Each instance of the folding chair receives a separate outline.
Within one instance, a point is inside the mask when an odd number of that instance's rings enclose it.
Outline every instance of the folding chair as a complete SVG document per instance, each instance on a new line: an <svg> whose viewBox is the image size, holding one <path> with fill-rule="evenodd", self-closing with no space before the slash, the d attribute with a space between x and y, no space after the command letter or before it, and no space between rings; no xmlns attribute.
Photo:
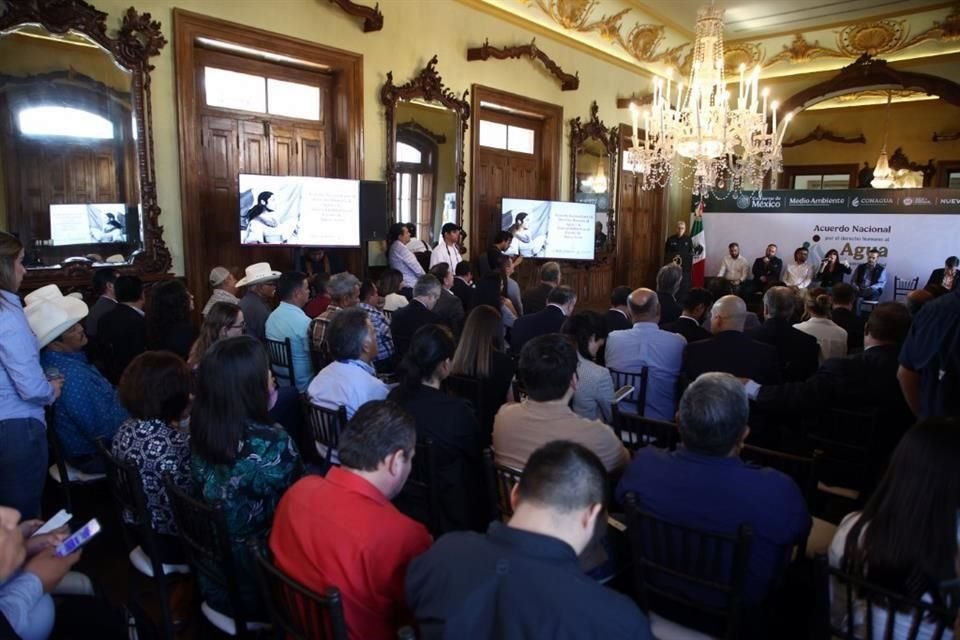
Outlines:
<svg viewBox="0 0 960 640"><path fill-rule="evenodd" d="M623 403L632 403L636 405L636 415L643 416L645 412L645 405L649 372L648 367L644 366L640 372L626 372L610 369L610 373L615 391L626 385L632 386L634 390L628 397L621 401Z"/></svg>
<svg viewBox="0 0 960 640"><path fill-rule="evenodd" d="M277 380L287 382L284 386L295 385L294 369L292 359L292 350L290 338L286 338L282 341L266 339L272 371Z"/></svg>
<svg viewBox="0 0 960 640"><path fill-rule="evenodd" d="M619 403L612 406L612 427L617 435L626 447L634 451L645 446L651 446L674 451L679 441L679 432L676 423L647 418L641 415L620 411Z"/></svg>
<svg viewBox="0 0 960 640"><path fill-rule="evenodd" d="M340 406L336 410L314 405L307 396L302 396L301 400L306 424L306 440L301 447L301 454L307 461L323 465L328 465L338 464L334 457L338 445L340 432L347 421L346 407ZM322 454L318 449L318 445L326 449Z"/></svg>

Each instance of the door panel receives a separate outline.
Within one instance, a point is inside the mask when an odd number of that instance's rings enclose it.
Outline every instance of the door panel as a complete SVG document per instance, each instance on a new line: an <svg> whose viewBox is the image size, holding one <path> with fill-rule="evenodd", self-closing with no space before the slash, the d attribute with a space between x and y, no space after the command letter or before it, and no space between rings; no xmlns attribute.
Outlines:
<svg viewBox="0 0 960 640"><path fill-rule="evenodd" d="M298 164L297 147L293 127L285 126L271 123L269 126L270 134L270 175L289 176L301 175Z"/></svg>

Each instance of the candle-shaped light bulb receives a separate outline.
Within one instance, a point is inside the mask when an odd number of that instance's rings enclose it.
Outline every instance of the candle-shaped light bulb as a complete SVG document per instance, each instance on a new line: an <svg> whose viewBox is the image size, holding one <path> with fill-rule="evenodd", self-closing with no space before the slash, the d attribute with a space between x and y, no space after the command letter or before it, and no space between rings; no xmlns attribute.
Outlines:
<svg viewBox="0 0 960 640"><path fill-rule="evenodd" d="M631 117L632 128L633 128L634 143L636 146L636 140L638 140L639 116L638 108L635 103L631 102L629 106Z"/></svg>
<svg viewBox="0 0 960 640"><path fill-rule="evenodd" d="M762 94L763 101L762 106L762 121L766 124L767 112L767 102L769 94L769 87L764 87Z"/></svg>
<svg viewBox="0 0 960 640"><path fill-rule="evenodd" d="M778 101L774 100L771 102L772 120L772 126L771 130L774 135L776 134L777 126L777 112L779 105Z"/></svg>

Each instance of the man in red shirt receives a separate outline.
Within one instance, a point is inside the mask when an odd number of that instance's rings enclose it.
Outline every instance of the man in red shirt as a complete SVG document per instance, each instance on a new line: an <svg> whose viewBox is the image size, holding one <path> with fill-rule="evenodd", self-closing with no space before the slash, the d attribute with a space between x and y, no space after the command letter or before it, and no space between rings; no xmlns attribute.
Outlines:
<svg viewBox="0 0 960 640"><path fill-rule="evenodd" d="M325 477L308 476L294 484L281 499L275 516L270 545L277 567L295 580L320 593L331 586L340 589L350 639L355 640L393 640L398 627L412 620L404 602L404 580L408 563L429 548L432 540L425 527L400 513L390 502L401 490L410 472L416 442L415 423L412 417L395 404L387 401L373 401L362 406L342 430L339 442L339 456L342 467L332 467Z"/></svg>

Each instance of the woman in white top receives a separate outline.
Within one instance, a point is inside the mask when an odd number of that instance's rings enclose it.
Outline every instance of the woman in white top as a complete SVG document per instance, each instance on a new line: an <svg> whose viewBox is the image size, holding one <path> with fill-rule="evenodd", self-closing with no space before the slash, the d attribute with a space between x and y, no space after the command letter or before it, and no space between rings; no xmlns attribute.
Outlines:
<svg viewBox="0 0 960 640"><path fill-rule="evenodd" d="M938 584L954 577L954 559L957 554L958 512L960 502L960 420L953 418L933 418L920 423L905 434L893 454L886 473L862 512L853 512L842 521L832 541L829 553L830 564L879 586L910 598L947 606L939 594ZM834 585L831 596L831 617L834 624L840 626L846 617L846 594ZM907 613L897 613L894 622L894 640L907 637L911 619ZM882 634L888 614L888 610L874 607L873 628ZM855 624L864 632L866 610L864 604L858 600L854 608ZM920 624L918 640L931 639L934 625L928 619ZM942 637L949 640L954 637L948 629Z"/></svg>
<svg viewBox="0 0 960 640"><path fill-rule="evenodd" d="M608 369L595 363L596 355L605 342L606 334L603 319L599 314L591 311L584 311L573 314L564 322L561 332L573 338L577 345L578 356L577 377L577 384L573 399L572 407L575 413L585 418L610 423L612 418L611 406L614 398L614 386Z"/></svg>
<svg viewBox="0 0 960 640"><path fill-rule="evenodd" d="M832 358L841 358L847 355L847 331L829 319L832 303L830 297L822 290L813 290L806 297L806 311L809 319L793 326L797 329L817 338L820 348L819 360L821 364L826 360Z"/></svg>
<svg viewBox="0 0 960 640"><path fill-rule="evenodd" d="M277 217L268 215L274 211L269 207L274 193L266 191L258 194L257 204L247 212L247 226L243 241L243 244L279 243L285 242L277 228L279 224ZM267 235L272 236L268 239Z"/></svg>
<svg viewBox="0 0 960 640"><path fill-rule="evenodd" d="M409 304L407 298L398 293L402 282L402 275L397 269L387 268L382 274L377 288L384 299L383 310L387 312L392 312Z"/></svg>
<svg viewBox="0 0 960 640"><path fill-rule="evenodd" d="M402 223L393 223L388 232L388 246L389 265L400 272L402 277L402 289L409 289L412 297L412 290L418 278L424 275L425 271L415 256L406 246L411 240L410 230Z"/></svg>

